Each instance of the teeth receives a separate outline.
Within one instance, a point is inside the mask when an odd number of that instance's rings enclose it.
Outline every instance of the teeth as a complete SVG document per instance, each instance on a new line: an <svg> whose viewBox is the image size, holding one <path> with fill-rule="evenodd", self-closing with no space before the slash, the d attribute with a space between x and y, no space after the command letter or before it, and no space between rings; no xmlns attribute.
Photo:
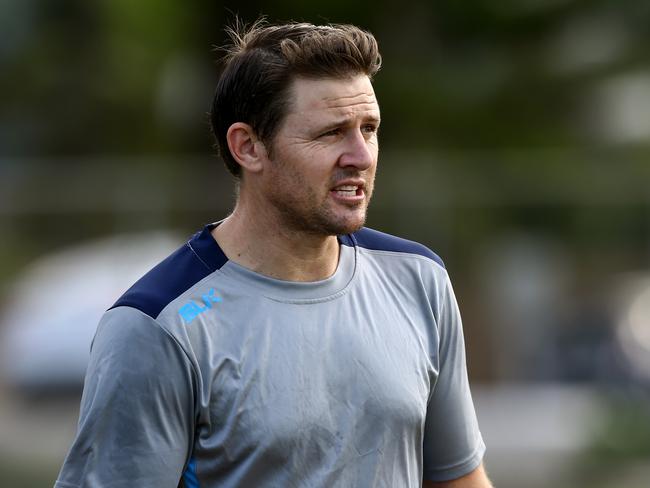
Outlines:
<svg viewBox="0 0 650 488"><path fill-rule="evenodd" d="M344 197L355 197L359 188L359 185L339 185L341 186L335 187L333 191L338 195Z"/></svg>

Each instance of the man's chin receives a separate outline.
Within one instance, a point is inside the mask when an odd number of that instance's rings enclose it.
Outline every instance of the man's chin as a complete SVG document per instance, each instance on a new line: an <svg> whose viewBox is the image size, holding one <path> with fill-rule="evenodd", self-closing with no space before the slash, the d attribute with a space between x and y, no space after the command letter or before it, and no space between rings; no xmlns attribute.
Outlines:
<svg viewBox="0 0 650 488"><path fill-rule="evenodd" d="M364 226L365 222L365 213L362 217L354 218L342 219L332 225L330 235L343 235L353 233L359 230Z"/></svg>
<svg viewBox="0 0 650 488"><path fill-rule="evenodd" d="M364 226L366 219L365 205L364 208L350 209L346 211L325 211L318 213L314 213L313 218L309 219L297 219L292 222L292 226L298 231L306 232L315 236L335 236L348 234L356 232Z"/></svg>

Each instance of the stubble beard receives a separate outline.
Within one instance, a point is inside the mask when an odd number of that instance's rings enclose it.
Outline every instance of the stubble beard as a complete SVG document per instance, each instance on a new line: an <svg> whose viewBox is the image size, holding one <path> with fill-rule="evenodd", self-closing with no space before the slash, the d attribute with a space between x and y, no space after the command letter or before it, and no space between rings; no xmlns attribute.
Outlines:
<svg viewBox="0 0 650 488"><path fill-rule="evenodd" d="M355 213L337 212L332 208L329 196L319 204L317 194L311 189L299 197L285 193L281 194L273 192L269 199L278 214L281 224L284 228L293 232L325 237L348 234L359 230L365 224L368 207L372 193L372 182L368 182L366 188L367 196L363 202L353 207ZM294 187L306 189L302 181L294 182Z"/></svg>

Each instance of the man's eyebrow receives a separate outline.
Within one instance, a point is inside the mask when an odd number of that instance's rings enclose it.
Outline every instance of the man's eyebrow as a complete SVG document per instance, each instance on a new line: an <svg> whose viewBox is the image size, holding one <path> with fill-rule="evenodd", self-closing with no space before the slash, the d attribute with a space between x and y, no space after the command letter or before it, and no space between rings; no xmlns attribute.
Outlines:
<svg viewBox="0 0 650 488"><path fill-rule="evenodd" d="M326 122L319 126L318 128L325 131L333 129L339 127L349 125L349 123L357 118L353 116L348 117L344 117L338 118L332 121ZM380 116L371 115L362 117L362 125L369 123L379 125L381 120Z"/></svg>

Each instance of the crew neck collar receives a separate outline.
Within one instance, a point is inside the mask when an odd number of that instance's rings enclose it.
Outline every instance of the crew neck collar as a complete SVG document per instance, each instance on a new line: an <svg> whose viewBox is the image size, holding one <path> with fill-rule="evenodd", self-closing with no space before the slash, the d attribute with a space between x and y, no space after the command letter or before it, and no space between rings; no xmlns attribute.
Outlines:
<svg viewBox="0 0 650 488"><path fill-rule="evenodd" d="M221 222L208 224L188 243L192 249L203 263L214 271L218 270L223 274L237 280L244 281L256 288L266 297L280 301L296 303L318 301L331 299L343 293L354 277L356 266L356 246L342 245L342 241L349 242L350 236L339 236L339 259L336 270L333 275L323 280L308 282L299 282L276 279L253 271L227 258L225 254L210 232Z"/></svg>

